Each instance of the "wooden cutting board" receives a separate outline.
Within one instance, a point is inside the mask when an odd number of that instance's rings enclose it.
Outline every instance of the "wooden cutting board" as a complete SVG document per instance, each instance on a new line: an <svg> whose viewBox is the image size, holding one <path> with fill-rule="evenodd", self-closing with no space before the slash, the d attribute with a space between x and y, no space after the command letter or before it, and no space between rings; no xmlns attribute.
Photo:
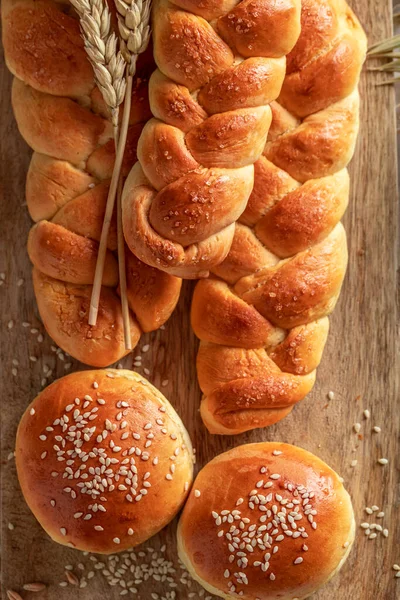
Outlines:
<svg viewBox="0 0 400 600"><path fill-rule="evenodd" d="M376 87L383 77L364 71L361 82L362 126L355 157L351 164L352 192L350 205L344 220L348 236L350 262L342 295L331 321L331 330L314 390L285 420L272 427L233 437L210 436L204 428L198 413L200 398L195 366L197 342L190 328L189 313L193 283L185 284L179 305L165 329L142 337L139 348L150 343L150 350L143 354L143 367L138 370L163 391L181 415L197 448L198 468L216 455L239 444L264 440L277 440L297 444L317 454L342 475L354 502L357 525L356 543L348 561L338 576L312 598L316 600L393 600L400 597L400 578L395 580L392 565L400 562L399 484L399 353L396 347L396 226L397 220L396 163L394 90L389 86ZM11 78L3 63L1 71L1 180L2 190L0 271L5 275L0 287L2 331L2 427L4 588L17 590L26 598L70 600L100 598L117 599L125 589L119 585L110 587L101 571L113 569L115 561L97 570L91 557L51 542L25 505L18 485L12 452L18 420L26 406L41 388L44 368L52 369L48 382L68 372L86 367L52 351L52 343L40 323L32 288L30 268L25 245L31 223L24 204L24 185L31 152L20 137L12 115L9 96ZM175 548L175 521L167 529L144 545L143 556L119 557L119 566L124 562L141 565L137 573L165 570L172 580L157 583L152 576L142 583L132 584L139 593L126 596L144 600L206 598L200 587L188 581L178 563ZM351 4L366 29L371 44L391 35L391 0L352 0ZM369 518L363 508L378 505L386 515L378 521L389 530L388 538L367 539L358 525ZM70 565L84 587L58 585L65 580L65 565ZM39 594L22 591L23 583L44 581L48 588ZM351 427L356 421L362 424L360 435L355 434ZM390 459L386 467L376 462L381 456ZM131 357L123 361L124 367L133 367ZM372 433L372 426L381 426L381 433ZM365 408L371 411L370 419L363 418ZM327 400L328 391L334 391L334 400Z"/></svg>

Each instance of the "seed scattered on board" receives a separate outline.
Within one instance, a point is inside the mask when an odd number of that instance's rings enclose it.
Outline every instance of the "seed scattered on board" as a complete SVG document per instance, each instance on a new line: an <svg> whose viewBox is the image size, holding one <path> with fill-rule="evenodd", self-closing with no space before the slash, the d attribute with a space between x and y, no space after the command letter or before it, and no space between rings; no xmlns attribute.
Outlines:
<svg viewBox="0 0 400 600"><path fill-rule="evenodd" d="M9 600L23 600L19 593L18 593L13 590L7 590L7 596Z"/></svg>
<svg viewBox="0 0 400 600"><path fill-rule="evenodd" d="M38 592L42 591L46 588L46 584L39 582L34 582L32 583L27 583L23 585L23 589L27 591L34 592Z"/></svg>

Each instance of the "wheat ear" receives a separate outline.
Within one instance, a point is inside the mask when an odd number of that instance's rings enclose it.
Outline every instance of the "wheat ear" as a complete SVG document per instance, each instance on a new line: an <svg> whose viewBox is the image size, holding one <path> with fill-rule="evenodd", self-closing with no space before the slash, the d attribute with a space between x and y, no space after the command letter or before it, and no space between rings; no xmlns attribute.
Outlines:
<svg viewBox="0 0 400 600"><path fill-rule="evenodd" d="M80 23L85 50L93 68L96 83L102 94L105 102L110 110L114 128L118 128L119 106L124 100L126 88L125 71L126 62L122 53L118 48L118 40L115 33L111 31L111 15L106 1L100 0L70 0L80 18Z"/></svg>
<svg viewBox="0 0 400 600"><path fill-rule="evenodd" d="M103 0L70 0L79 16L82 35L86 52L93 68L96 83L111 113L117 162L119 131L119 108L124 99L126 91L126 81L125 77L126 63L125 59L118 47L118 38L111 30L111 15L107 2ZM119 184L119 176L115 176L113 171L105 212L100 240L93 285L89 314L89 325L96 325L98 309L106 255L108 235L114 209L116 188ZM132 349L129 308L126 296L125 257L123 251L122 265L119 264L121 299L125 345L128 350ZM119 263L121 259L119 246L118 245Z"/></svg>
<svg viewBox="0 0 400 600"><path fill-rule="evenodd" d="M126 331L128 324L125 317L128 313L128 306L126 294L125 246L122 227L121 202L121 194L122 186L120 182L122 160L125 150L131 106L132 83L136 68L137 55L146 49L150 36L149 20L150 16L150 6L149 2L144 3L140 0L131 0L130 4L120 1L116 4L121 40L121 51L127 64L125 99L122 120L119 132L118 143L109 196L113 205L118 194L117 207L117 223L119 267L121 298L124 322L125 340L129 332ZM92 292L89 315L89 324L95 324L97 320L98 305L99 301L104 260L98 269L99 259L98 259ZM106 247L100 243L99 254L103 251L105 257Z"/></svg>
<svg viewBox="0 0 400 600"><path fill-rule="evenodd" d="M119 32L121 39L121 51L128 65L128 74L134 75L138 55L145 51L148 45L150 37L150 26L151 0L132 0L128 3L123 0L115 0L117 12Z"/></svg>

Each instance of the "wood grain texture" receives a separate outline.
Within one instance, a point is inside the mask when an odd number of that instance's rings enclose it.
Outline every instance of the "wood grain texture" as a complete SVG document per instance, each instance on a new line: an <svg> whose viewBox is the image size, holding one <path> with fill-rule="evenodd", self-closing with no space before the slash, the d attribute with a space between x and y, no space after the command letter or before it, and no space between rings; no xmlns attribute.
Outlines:
<svg viewBox="0 0 400 600"><path fill-rule="evenodd" d="M178 307L165 329L143 337L140 346L148 343L152 346L143 356L143 366L150 371L149 379L158 387L168 379L162 390L179 412L188 428L197 452L199 467L220 452L242 443L266 440L278 440L299 445L317 454L342 475L354 502L357 524L367 519L363 507L377 504L385 513L382 525L389 528L389 539L368 540L358 526L355 546L346 565L337 577L312 598L316 600L394 600L400 596L400 579L395 579L392 564L400 562L399 485L399 349L396 334L397 197L394 92L392 88L374 86L383 76L367 75L364 70L361 84L362 124L356 155L351 165L352 197L344 222L348 235L350 262L341 298L331 321L331 330L314 390L285 420L268 429L250 432L236 437L210 436L202 425L198 412L200 397L195 368L197 341L190 329L189 310L193 284L186 284ZM53 371L48 382L66 373L65 364L71 362L70 370L85 368L67 357L62 358L51 350L52 342L44 333L35 304L25 243L31 223L24 204L24 186L30 151L19 136L12 114L9 97L11 78L2 61L1 76L1 239L0 271L6 274L0 289L2 330L2 484L4 573L3 598L7 589L19 590L24 597L67 600L101 598L113 600L120 597L121 587L110 587L99 572L83 590L72 586L61 588L57 585L64 577L64 565L72 563L76 574L88 573L91 561L78 552L53 544L39 526L23 501L16 477L14 461L7 458L13 447L18 420L27 404L40 389L45 364ZM391 35L391 0L352 0L351 4L366 29L371 43ZM174 523L145 545L157 548L167 543L166 556L177 566ZM138 585L138 598L149 600L156 591L164 598L169 587L152 582ZM50 585L45 592L34 594L22 591L22 585L29 581L43 581ZM178 600L187 600L189 587L179 583L175 593ZM360 437L351 430L354 422L363 424ZM389 465L382 467L376 463L379 457L389 457ZM380 435L370 432L375 424L382 428ZM363 419L363 409L371 410L370 420ZM193 584L194 598L201 597L198 587ZM326 400L329 389L336 394L332 401ZM129 358L122 364L131 368L133 359ZM359 460L355 469L349 465L353 459ZM86 568L85 573L76 566L80 561ZM44 335L43 343L37 339L40 333ZM23 320L32 325L23 328ZM16 527L9 531L8 523Z"/></svg>

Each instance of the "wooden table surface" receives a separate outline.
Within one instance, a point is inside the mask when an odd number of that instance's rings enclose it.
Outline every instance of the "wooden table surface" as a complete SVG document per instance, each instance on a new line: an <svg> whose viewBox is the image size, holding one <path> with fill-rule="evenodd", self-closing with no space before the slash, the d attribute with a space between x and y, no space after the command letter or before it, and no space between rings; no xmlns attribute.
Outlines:
<svg viewBox="0 0 400 600"><path fill-rule="evenodd" d="M150 370L149 380L157 386L168 379L168 384L161 389L178 410L192 437L200 466L222 451L243 443L265 440L278 440L299 445L317 454L342 475L353 499L357 523L356 543L348 561L340 574L314 596L314 600L393 600L400 597L400 578L395 579L392 564L400 563L399 482L399 387L399 363L396 348L396 289L397 225L396 158L394 92L391 86L375 86L384 77L364 72L361 83L362 125L355 157L350 168L352 183L351 203L344 220L348 236L350 262L342 295L331 321L331 330L314 390L286 419L272 427L233 437L212 436L207 433L198 414L200 397L195 368L197 341L190 328L189 311L193 283L186 284L178 307L164 330L142 337L140 347L150 342L151 350L143 355L143 366ZM52 342L41 325L32 289L30 267L25 244L31 223L24 204L24 183L31 152L19 136L11 111L9 93L11 77L2 63L1 74L1 184L2 188L0 272L5 274L0 287L2 331L2 498L4 589L16 589L23 597L53 600L119 598L123 587L110 587L99 569L89 581L88 576L94 564L89 556L52 543L25 505L18 484L12 452L18 420L26 406L41 388L45 364L53 371L48 382L72 370L86 367L51 350ZM149 547L156 549L153 560L162 557L172 562L176 571L171 578L179 584L176 588L152 580L137 584L138 594L130 597L179 599L207 597L195 583L189 585L178 564L175 548L175 521L167 529L144 545L145 556L136 556L139 563L151 563ZM351 4L366 29L370 43L391 35L391 0L352 0ZM369 518L363 508L376 504L385 514L380 523L390 531L387 539L380 534L373 540L368 540L358 525ZM71 565L84 587L58 586L64 579L65 565ZM39 594L22 591L23 583L43 580L49 587ZM360 436L351 429L355 421L362 424ZM387 456L390 464L381 467L376 460ZM327 392L334 391L334 400L327 401ZM381 426L381 433L372 433L372 426ZM132 367L132 357L122 362L127 367ZM370 419L363 418L365 408L371 411ZM356 459L358 464L353 468L349 464Z"/></svg>

